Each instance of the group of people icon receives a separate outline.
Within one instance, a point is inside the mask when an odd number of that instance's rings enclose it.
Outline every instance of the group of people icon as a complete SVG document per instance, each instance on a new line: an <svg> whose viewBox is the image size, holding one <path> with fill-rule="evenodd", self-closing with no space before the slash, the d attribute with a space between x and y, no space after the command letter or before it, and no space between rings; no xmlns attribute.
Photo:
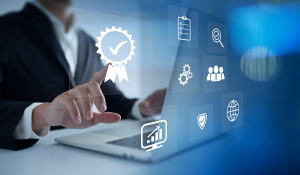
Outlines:
<svg viewBox="0 0 300 175"><path fill-rule="evenodd" d="M220 69L217 65L215 66L213 67L215 68L210 67L208 68L208 72L209 72L207 76L207 81L212 81L212 82L224 80L225 78L223 71L223 67L220 67ZM214 74L213 72L214 70Z"/></svg>

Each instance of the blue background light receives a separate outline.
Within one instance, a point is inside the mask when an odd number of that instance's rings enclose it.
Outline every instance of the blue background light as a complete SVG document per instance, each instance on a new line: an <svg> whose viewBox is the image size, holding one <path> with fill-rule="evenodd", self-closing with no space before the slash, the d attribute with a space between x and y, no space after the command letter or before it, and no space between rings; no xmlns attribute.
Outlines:
<svg viewBox="0 0 300 175"><path fill-rule="evenodd" d="M241 28L230 28L229 30L231 38L229 40L238 52L242 54L253 47L260 46L267 48L270 51L277 55L282 55L287 54L293 52L300 52L300 38L299 27L300 21L295 12L289 8L285 6L270 4L261 4L259 5L255 5L239 7L234 10L231 15L230 19L235 22L241 25ZM300 3L295 3L294 2L295 6L300 6Z"/></svg>

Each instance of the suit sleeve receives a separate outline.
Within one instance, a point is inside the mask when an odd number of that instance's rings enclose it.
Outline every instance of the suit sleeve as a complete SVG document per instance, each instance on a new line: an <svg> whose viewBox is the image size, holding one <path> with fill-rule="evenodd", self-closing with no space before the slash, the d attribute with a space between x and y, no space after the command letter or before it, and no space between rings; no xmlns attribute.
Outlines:
<svg viewBox="0 0 300 175"><path fill-rule="evenodd" d="M9 67L9 61L11 57L9 50L9 46L8 42L5 42L5 38L0 36L0 41L1 39L0 46L0 148L15 150L19 150L27 148L33 145L38 141L37 139L19 140L15 140L13 136L15 129L22 117L25 109L32 104L32 102L10 101L2 99L2 95L5 93L2 88L4 83L9 80L5 80L6 71Z"/></svg>
<svg viewBox="0 0 300 175"><path fill-rule="evenodd" d="M122 119L129 118L134 118L131 113L131 111L135 102L138 100L136 99L130 99L124 96L124 94L120 91L118 89L115 84L110 81L105 82L107 83L102 83L101 88L104 94L109 94L105 96L107 107L107 111L112 112L114 112L120 114Z"/></svg>

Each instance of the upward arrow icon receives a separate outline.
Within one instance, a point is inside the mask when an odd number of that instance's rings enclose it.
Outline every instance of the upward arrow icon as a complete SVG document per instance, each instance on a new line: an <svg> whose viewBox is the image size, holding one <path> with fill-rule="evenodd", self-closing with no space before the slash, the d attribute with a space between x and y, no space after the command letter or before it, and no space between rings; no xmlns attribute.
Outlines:
<svg viewBox="0 0 300 175"><path fill-rule="evenodd" d="M156 126L156 129L149 135L147 136L149 137L157 130L161 127L160 126Z"/></svg>

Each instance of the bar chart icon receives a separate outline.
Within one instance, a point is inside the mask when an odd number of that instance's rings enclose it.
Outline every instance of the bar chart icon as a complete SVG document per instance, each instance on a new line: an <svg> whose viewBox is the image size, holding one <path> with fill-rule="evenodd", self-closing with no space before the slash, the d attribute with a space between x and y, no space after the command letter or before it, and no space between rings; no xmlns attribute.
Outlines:
<svg viewBox="0 0 300 175"><path fill-rule="evenodd" d="M159 126L157 126L157 127L152 133L148 135L148 138L151 137L151 142L149 138L149 140L147 140L147 144L148 143L160 140L162 139L162 129L158 129L161 127ZM155 133L155 136L152 134Z"/></svg>
<svg viewBox="0 0 300 175"><path fill-rule="evenodd" d="M162 145L158 145L164 143L167 139L167 124L166 120L159 120L161 121L157 121L149 123L143 125L141 129L141 147L144 149L152 147L151 148L151 149L146 150L146 152L151 151L158 148L162 147ZM144 127L150 126L153 125L157 125L155 129L147 136L148 135L144 136L143 133L144 133L143 131ZM142 140L145 140L147 144L145 145L143 145L144 141ZM144 137L146 138L143 138Z"/></svg>

